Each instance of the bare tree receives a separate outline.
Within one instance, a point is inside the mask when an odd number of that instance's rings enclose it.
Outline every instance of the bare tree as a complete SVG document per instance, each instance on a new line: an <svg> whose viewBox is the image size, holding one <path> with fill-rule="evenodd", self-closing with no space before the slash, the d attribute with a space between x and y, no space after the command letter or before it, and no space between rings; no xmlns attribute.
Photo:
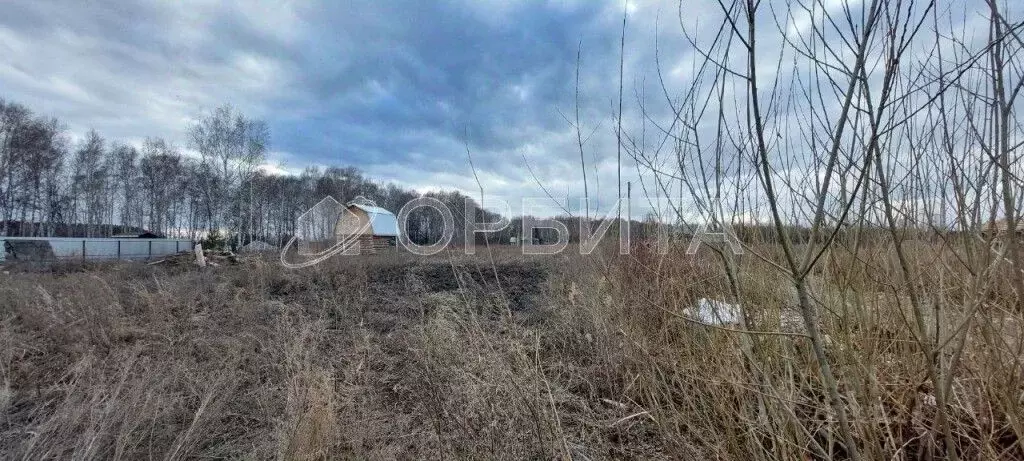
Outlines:
<svg viewBox="0 0 1024 461"><path fill-rule="evenodd" d="M95 236L99 226L103 222L104 204L107 178L105 169L103 168L105 151L103 138L94 130L90 130L85 139L75 152L73 167L72 193L75 206L72 214L86 225L86 236Z"/></svg>
<svg viewBox="0 0 1024 461"><path fill-rule="evenodd" d="M113 177L112 182L115 188L114 192L120 202L120 212L118 218L121 225L143 227L141 206L142 201L138 194L139 166L139 151L133 146L119 144L112 147L109 159L109 169Z"/></svg>
<svg viewBox="0 0 1024 461"><path fill-rule="evenodd" d="M201 187L205 196L208 224L212 230L227 225L237 232L241 227L241 222L235 217L228 215L230 207L242 203L242 193L239 189L240 185L252 177L257 167L264 159L269 142L269 130L263 121L247 119L243 114L236 112L229 104L218 108L191 126L189 132L191 145L200 153L203 166L214 175L203 183Z"/></svg>

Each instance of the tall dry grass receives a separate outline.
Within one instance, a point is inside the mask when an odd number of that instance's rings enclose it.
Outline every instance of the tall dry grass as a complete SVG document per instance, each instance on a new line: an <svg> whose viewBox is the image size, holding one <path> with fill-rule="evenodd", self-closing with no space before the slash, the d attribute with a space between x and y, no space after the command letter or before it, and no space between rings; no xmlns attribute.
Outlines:
<svg viewBox="0 0 1024 461"><path fill-rule="evenodd" d="M446 255L426 259L387 254L340 261L292 272L265 261L249 260L240 266L209 268L118 265L48 273L5 274L0 292L0 456L5 459L182 459L205 458L311 459L455 458L460 459L698 459L841 459L845 455L810 351L795 315L792 288L754 257L740 260L741 301L757 334L696 324L681 314L699 298L730 299L729 283L713 254L686 255L679 249L665 256L640 246L630 257L562 255L531 260L500 250L495 258ZM891 253L865 250L854 257L836 250L813 278L813 294L822 309L829 350L863 451L876 459L924 459L944 456L935 428L935 404ZM973 323L952 386L949 413L963 458L1012 459L1024 456L1018 443L1021 422L1020 315L1010 304L1001 281L987 288L980 321ZM943 335L963 320L955 306L972 285L967 275L937 272L919 282L944 302L929 321ZM956 257L925 245L912 252L921 268L942 267Z"/></svg>
<svg viewBox="0 0 1024 461"><path fill-rule="evenodd" d="M581 305L586 314L565 323L590 322L599 344L608 343L594 354L596 380L603 375L608 397L627 402L652 416L640 422L652 426L671 453L690 453L725 459L771 459L844 458L845 452L796 309L796 295L785 277L755 257L744 257L739 268L741 299L754 331L701 325L681 317L680 311L702 297L733 300L721 263L712 253L687 256L679 248L663 256L642 246L613 268L609 282L596 291L568 287L570 306ZM937 430L935 393L921 360L928 356L922 346L896 260L881 244L856 255L836 249L812 279L812 296L823 314L823 328L860 447L874 459L933 459L947 456L941 433ZM1023 390L1020 363L1022 318L1005 272L1013 269L1003 264L996 273L988 274L977 321L967 322L969 298L976 291L978 274L971 275L945 247L923 242L906 242L921 292L928 293L927 335L944 347L934 359L953 371L948 410L959 456L968 459L1021 459L1024 455L1019 442ZM964 328L971 330L963 341L951 334Z"/></svg>

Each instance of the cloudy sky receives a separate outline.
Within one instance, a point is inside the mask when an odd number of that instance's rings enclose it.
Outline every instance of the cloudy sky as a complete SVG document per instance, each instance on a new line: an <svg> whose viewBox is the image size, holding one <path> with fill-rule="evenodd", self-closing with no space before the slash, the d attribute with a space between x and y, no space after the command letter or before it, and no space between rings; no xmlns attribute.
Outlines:
<svg viewBox="0 0 1024 461"><path fill-rule="evenodd" d="M357 166L376 179L399 182L413 188L476 190L465 151L468 143L487 194L517 196L541 193L523 162L524 158L554 194L583 194L574 130L562 115L575 118L576 51L581 50L580 83L581 125L588 136L586 160L597 173L589 187L610 199L615 193L615 145L613 116L618 89L619 38L624 7L629 12L625 82L627 115L636 108L634 94L653 90L655 37L659 34L665 59L679 64L689 58L678 27L678 4L672 1L524 0L371 1L163 2L26 1L5 2L0 24L0 97L25 104L38 113L61 118L74 138L93 127L108 139L137 144L147 136L160 136L186 149L185 131L191 120L227 102L250 116L266 120L271 128L272 152L267 161L276 170L294 172L308 166Z"/></svg>
<svg viewBox="0 0 1024 461"><path fill-rule="evenodd" d="M293 174L309 166L356 166L377 180L394 181L419 190L455 189L478 193L465 151L468 144L486 194L511 199L544 195L526 165L553 195L579 197L584 192L573 120L576 116L576 66L579 51L579 106L591 196L608 205L616 194L615 116L619 81L619 42L624 9L628 13L624 79L624 130L637 135L641 98L650 113L668 115L661 82L677 95L692 76L697 56L684 37L680 23L699 40L710 36L720 15L717 2L700 0L620 0L256 1L117 2L16 0L4 2L0 29L0 97L27 105L37 113L62 119L73 139L94 128L109 140L139 144L147 136L162 137L187 150L186 130L191 121L226 103L270 125L272 145L266 169ZM980 21L981 0L957 0L942 8L943 15L967 5L959 20ZM757 71L786 85L792 80L770 64ZM624 156L623 181L638 181L635 165ZM799 13L784 28L789 35L808 24ZM763 13L768 27L778 10L773 2ZM824 0L824 8L837 9L843 0ZM764 50L778 49L771 41L760 43ZM659 56L663 79L658 77L655 55ZM855 11L859 1L848 0Z"/></svg>

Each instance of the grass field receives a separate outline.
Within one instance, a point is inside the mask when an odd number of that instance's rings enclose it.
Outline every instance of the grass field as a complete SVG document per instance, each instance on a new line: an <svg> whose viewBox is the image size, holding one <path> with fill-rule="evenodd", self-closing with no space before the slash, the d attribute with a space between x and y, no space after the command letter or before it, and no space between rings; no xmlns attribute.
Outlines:
<svg viewBox="0 0 1024 461"><path fill-rule="evenodd" d="M707 255L659 254L639 249L629 256L591 255L520 256L505 248L490 254L419 257L397 254L337 258L305 270L285 271L271 258L247 258L237 265L201 269L187 264L62 266L45 273L15 270L0 276L0 459L486 459L819 459L845 456L830 411L786 281L749 257L740 269L745 309L755 334L697 324L681 314L700 297L728 299L728 282L717 260ZM881 249L854 261L833 253L812 278L812 292L821 311L830 354L862 451L874 459L924 459L943 456L935 399L891 258ZM1024 456L1018 437L1022 433L1021 316L1005 299L1002 283L993 282L964 342L933 359L946 362L960 349L947 407L955 443L964 459L1018 459ZM940 341L961 322L965 279L952 272L919 281L936 305L929 323ZM916 263L926 268L945 256L920 249Z"/></svg>

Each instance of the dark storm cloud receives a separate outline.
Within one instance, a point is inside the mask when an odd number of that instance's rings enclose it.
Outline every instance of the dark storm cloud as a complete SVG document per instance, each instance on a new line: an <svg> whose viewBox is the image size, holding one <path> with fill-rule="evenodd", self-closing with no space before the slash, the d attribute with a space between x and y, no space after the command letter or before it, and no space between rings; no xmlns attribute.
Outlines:
<svg viewBox="0 0 1024 461"><path fill-rule="evenodd" d="M314 32L305 44L294 83L299 92L279 109L289 112L288 104L322 103L312 124L308 117L299 117L274 131L289 136L288 143L327 164L337 156L368 155L367 162L404 161L408 153L424 148L422 134L427 131L440 137L467 140L475 149L490 150L511 148L522 142L520 131L509 127L545 130L565 126L556 109L568 105L572 93L575 58L580 40L610 46L616 32L599 28L602 5L592 1L566 10L533 2L511 9L498 25L487 23L467 8L452 4L417 2L406 7L346 8L335 6L311 18ZM460 149L456 152L436 154L464 156ZM333 138L322 133L338 133Z"/></svg>
<svg viewBox="0 0 1024 461"><path fill-rule="evenodd" d="M294 172L308 165L355 165L382 179L398 180L416 187L474 188L464 149L467 143L490 193L524 195L539 192L522 163L525 154L541 177L559 191L581 192L574 134L562 114L573 117L577 49L582 46L581 117L585 130L600 129L589 143L587 157L595 169L610 158L611 101L617 92L618 44L622 3L615 1L500 1L454 0L444 2L241 2L129 3L16 1L6 3L0 22L0 97L22 102L41 113L61 118L76 137L93 127L109 138L133 143L146 136L162 136L186 148L185 130L190 120L219 105L229 102L251 116L263 118L270 124L273 141L271 160ZM664 10L669 17L676 14L671 2L641 2L631 25L629 62L652 62L654 18ZM627 66L627 98L638 80L642 66Z"/></svg>

